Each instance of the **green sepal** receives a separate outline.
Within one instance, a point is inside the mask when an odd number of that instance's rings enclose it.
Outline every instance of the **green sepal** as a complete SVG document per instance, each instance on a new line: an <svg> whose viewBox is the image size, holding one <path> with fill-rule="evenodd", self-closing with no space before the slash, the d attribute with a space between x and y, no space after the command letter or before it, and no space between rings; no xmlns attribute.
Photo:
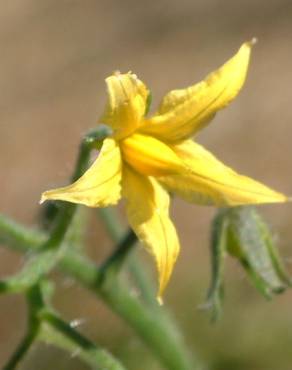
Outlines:
<svg viewBox="0 0 292 370"><path fill-rule="evenodd" d="M270 231L256 210L252 207L237 207L229 210L229 224L227 250L232 255L239 260L251 279L252 283L265 297L270 298L275 294L283 292L287 287L291 285L291 280L285 270L275 245Z"/></svg>
<svg viewBox="0 0 292 370"><path fill-rule="evenodd" d="M223 209L219 210L212 223L211 242L211 262L212 270L210 287L208 291L206 307L211 310L211 317L213 321L219 318L222 311L222 306L224 295L224 268L225 256L228 254L237 259L243 267L255 288L264 296L269 299L274 295L281 293L291 286L292 282L285 269L273 240L271 233L268 227L256 210L252 207L235 207L233 208Z"/></svg>
<svg viewBox="0 0 292 370"><path fill-rule="evenodd" d="M222 208L215 217L212 224L211 237L210 250L211 248L211 281L207 296L207 301L205 307L206 308L211 311L211 320L215 321L221 316L222 312L222 304L224 297L224 282L223 280L224 276L225 258L226 254L227 240L228 220L225 216L226 211Z"/></svg>

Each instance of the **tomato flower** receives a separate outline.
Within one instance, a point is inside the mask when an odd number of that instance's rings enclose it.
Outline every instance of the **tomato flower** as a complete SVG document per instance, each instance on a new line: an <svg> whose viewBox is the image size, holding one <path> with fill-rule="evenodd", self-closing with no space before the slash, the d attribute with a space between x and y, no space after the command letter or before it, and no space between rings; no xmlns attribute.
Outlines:
<svg viewBox="0 0 292 370"><path fill-rule="evenodd" d="M113 134L104 140L99 156L88 170L74 183L65 187L44 192L41 200L54 199L83 204L90 207L104 207L115 204L123 197L126 199L126 206L129 223L140 240L156 259L159 275L159 288L158 297L161 297L169 279L179 252L179 243L175 228L169 217L170 192L178 195L189 202L219 206L231 206L279 202L285 202L287 197L252 179L238 174L222 163L203 147L192 140L194 135L212 120L217 111L223 108L235 98L245 82L253 40L243 44L235 55L217 70L207 76L205 80L187 88L170 91L163 99L156 113L150 119L145 116L149 92L145 85L131 72L125 74L115 73L106 79L108 98L106 109L100 121L111 127Z"/></svg>

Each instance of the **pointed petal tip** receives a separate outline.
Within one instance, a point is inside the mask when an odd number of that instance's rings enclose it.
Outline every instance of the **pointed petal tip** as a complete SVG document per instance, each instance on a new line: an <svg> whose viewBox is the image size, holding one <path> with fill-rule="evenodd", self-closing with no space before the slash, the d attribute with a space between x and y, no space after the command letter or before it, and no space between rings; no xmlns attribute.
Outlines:
<svg viewBox="0 0 292 370"><path fill-rule="evenodd" d="M44 203L47 199L47 198L44 193L41 195L41 200L40 198L39 203L40 205Z"/></svg>
<svg viewBox="0 0 292 370"><path fill-rule="evenodd" d="M249 52L251 50L253 46L257 44L258 40L256 37L254 37L250 40L245 42L242 46L243 48L247 48Z"/></svg>
<svg viewBox="0 0 292 370"><path fill-rule="evenodd" d="M288 202L292 201L292 196L287 196L281 193L279 193L279 200L275 202L282 203Z"/></svg>
<svg viewBox="0 0 292 370"><path fill-rule="evenodd" d="M251 46L255 46L253 45L257 44L258 40L256 37L254 37L247 43Z"/></svg>
<svg viewBox="0 0 292 370"><path fill-rule="evenodd" d="M271 200L261 201L257 203L260 204L270 204L283 203L290 202L292 199L292 197L287 196L281 193L277 193L273 192L275 193L269 198Z"/></svg>
<svg viewBox="0 0 292 370"><path fill-rule="evenodd" d="M53 200L57 199L53 196L56 194L56 190L61 190L59 189L54 190L56 189L52 190L48 190L44 192L41 194L41 198L39 202L39 204L43 204L45 201L49 200Z"/></svg>

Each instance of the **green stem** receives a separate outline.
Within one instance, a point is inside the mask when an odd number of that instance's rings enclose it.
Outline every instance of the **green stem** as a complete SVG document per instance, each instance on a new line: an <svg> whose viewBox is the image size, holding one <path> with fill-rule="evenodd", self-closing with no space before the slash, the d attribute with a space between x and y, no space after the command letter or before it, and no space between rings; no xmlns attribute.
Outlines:
<svg viewBox="0 0 292 370"><path fill-rule="evenodd" d="M64 240L64 242L69 244L73 247L80 251L84 251L85 245L86 234L88 221L88 209L82 206L79 206L76 211L72 221L69 229Z"/></svg>
<svg viewBox="0 0 292 370"><path fill-rule="evenodd" d="M129 253L132 248L135 244L137 240L136 234L134 233L132 229L129 229L129 230L120 241L117 245L114 251L110 256L109 258L105 260L105 261L100 268L101 271L103 271L103 275L113 272L115 275L121 267L125 259Z"/></svg>
<svg viewBox="0 0 292 370"><path fill-rule="evenodd" d="M80 283L102 298L111 308L111 309L124 318L153 351L165 366L168 370L191 370L200 369L199 364L193 365L185 349L183 341L173 324L161 314L158 314L143 305L134 295L129 292L127 287L117 281L117 279L101 279L101 272L95 264L72 249L66 248L65 253L61 259L59 266L61 270L73 277ZM4 238L9 245L14 248L23 251L27 251L31 250L31 246L37 246L39 241L43 240L44 236L40 233L26 231L25 238L12 230L9 229L17 224L6 221L2 226L3 217L0 217L0 236ZM99 283L103 280L103 284Z"/></svg>
<svg viewBox="0 0 292 370"><path fill-rule="evenodd" d="M0 293L16 293L25 292L30 289L31 286L36 284L41 278L56 266L64 254L67 245L63 244L58 250L45 250L36 254L38 255L32 255L20 272L10 277L0 281Z"/></svg>
<svg viewBox="0 0 292 370"><path fill-rule="evenodd" d="M100 125L97 129L93 130L86 135L85 136L82 141L79 148L79 152L74 171L71 177L71 182L75 181L87 170L91 152L97 146L111 133L108 127ZM57 217L55 225L48 239L40 248L41 250L54 249L58 247L62 242L72 220L76 210L77 204L72 203L68 202L63 202L61 210L57 213Z"/></svg>
<svg viewBox="0 0 292 370"><path fill-rule="evenodd" d="M14 370L24 357L27 353L31 347L37 335L37 331L29 331L18 346L6 365L4 365L3 370Z"/></svg>
<svg viewBox="0 0 292 370"><path fill-rule="evenodd" d="M39 332L40 326L40 322L37 316L38 310L41 304L42 306L42 301L39 300L38 295L36 295L36 290L34 286L27 292L28 314L28 328L26 334L8 361L6 365L4 365L3 370L14 370L20 363L31 347Z"/></svg>
<svg viewBox="0 0 292 370"><path fill-rule="evenodd" d="M155 309L159 307L156 297L155 287L153 281L149 276L149 272L145 266L141 264L137 256L135 255L130 255L128 264L130 273L133 277L135 281L135 285L136 285L139 292L139 295L143 301L147 306ZM165 315L165 311L163 314Z"/></svg>
<svg viewBox="0 0 292 370"><path fill-rule="evenodd" d="M113 242L114 242L118 243L123 236L125 231L125 229L120 223L117 216L116 212L111 208L98 208L97 211L99 216L103 222L104 225Z"/></svg>
<svg viewBox="0 0 292 370"><path fill-rule="evenodd" d="M163 319L161 314L156 315L154 311L148 309L122 284L115 278L111 277L105 280L101 279L101 273L104 277L104 272L98 269L96 265L86 258L76 254L71 253L66 255L61 262L61 268L74 278L79 282L99 296L101 296L105 302L135 330L143 340L153 351L165 366L170 370L193 370L199 368L192 365L187 353L184 348L183 340L174 326L167 320Z"/></svg>
<svg viewBox="0 0 292 370"><path fill-rule="evenodd" d="M7 292L19 292L28 290L31 286L36 284L40 279L51 271L58 263L63 254L65 247L58 248L62 243L63 240L70 225L78 205L67 202L63 202L62 207L57 214L57 218L53 228L49 235L48 239L41 244L37 251L27 262L21 271L17 274L0 282L0 293ZM76 180L84 172L88 165L91 150L94 143L94 137L92 132L90 135L85 137L81 143L78 157L74 172L72 177L72 181ZM6 227L13 226L13 225L4 224ZM15 233L20 231L17 227ZM15 235L16 237L21 235Z"/></svg>
<svg viewBox="0 0 292 370"><path fill-rule="evenodd" d="M64 202L56 220L56 223L54 228L50 234L50 235L47 241L40 247L40 251L57 249L58 247L62 242L66 232L68 229L71 223L72 219L77 207L77 205L73 203Z"/></svg>
<svg viewBox="0 0 292 370"><path fill-rule="evenodd" d="M46 234L41 232L37 230L30 229L1 214L0 215L0 242L4 244L4 245L8 245L12 248L18 251L25 253L29 251L36 251L43 243L47 239Z"/></svg>
<svg viewBox="0 0 292 370"><path fill-rule="evenodd" d="M99 348L92 342L79 333L54 313L46 310L44 310L40 316L42 320L47 325L43 325L42 331L39 337L41 339L48 343L49 342L59 347L72 352L76 351L79 357L94 368L96 369L117 370L125 370L125 368L109 353L106 350Z"/></svg>
<svg viewBox="0 0 292 370"><path fill-rule="evenodd" d="M145 267L141 265L141 264L136 256L130 256L128 266L130 273L133 277L140 294L145 303L149 305L149 307L152 306L157 307L157 302L155 298L155 290L153 285L150 279L147 275L145 271ZM113 242L119 243L121 239L127 232L120 222L114 209L110 208L98 208L98 214L105 226L105 227Z"/></svg>
<svg viewBox="0 0 292 370"><path fill-rule="evenodd" d="M29 350L36 339L41 339L61 348L71 351L78 351L77 355L87 363L96 369L119 370L125 370L125 368L108 352L98 347L92 342L83 336L49 309L46 304L44 298L44 289L39 284L34 286L27 292L28 312L28 321L29 325L27 333L6 365L3 370L15 370Z"/></svg>
<svg viewBox="0 0 292 370"><path fill-rule="evenodd" d="M66 202L62 202L62 208L58 213L55 225L47 241L41 246L41 250L55 249L61 244L72 220L75 212L77 208L77 204ZM72 176L72 181L77 180L85 171L88 166L90 155L92 148L92 143L91 139L86 136L81 143L79 150L79 154L77 160L74 172Z"/></svg>

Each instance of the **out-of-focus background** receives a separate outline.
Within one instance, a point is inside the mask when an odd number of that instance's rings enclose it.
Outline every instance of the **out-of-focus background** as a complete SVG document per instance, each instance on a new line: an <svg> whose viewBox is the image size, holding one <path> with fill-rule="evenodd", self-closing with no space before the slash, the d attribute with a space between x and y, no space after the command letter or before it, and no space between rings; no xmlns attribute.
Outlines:
<svg viewBox="0 0 292 370"><path fill-rule="evenodd" d="M250 0L240 1L224 0L161 0L145 2L130 0L119 1L109 0L16 0L0 2L0 168L1 172L0 211L29 225L37 225L38 203L41 191L65 184L72 170L80 137L90 128L94 127L106 99L104 78L116 70L135 72L152 89L154 108L167 90L186 86L199 80L229 58L244 41L256 36L260 41L254 49L247 83L239 98L226 110L221 112L197 139L225 162L237 170L288 194L292 195L292 150L291 146L292 130L292 4L291 0ZM223 319L215 326L210 325L206 314L197 309L204 299L210 276L208 243L210 222L216 210L187 204L175 199L172 212L181 239L182 249L172 280L167 290L165 300L184 332L190 349L195 349L213 370L292 370L292 303L290 291L268 303L252 288L240 267L232 260L228 261L226 280L227 294ZM103 305L73 283L59 279L60 286L54 302L66 319L85 318L81 330L98 343L106 347L123 360L130 370L156 370L161 369L151 354L129 328ZM20 296L0 296L0 368L4 363L25 330L25 304ZM272 226L283 256L288 265L292 255L291 205L261 206L262 212ZM22 368L31 370L60 369L88 369L75 359L50 347L36 345ZM101 225L93 218L88 231L90 253L97 262L109 251L109 241ZM2 248L0 252L0 277L15 272L22 266L24 260ZM140 254L151 267L152 261L141 249Z"/></svg>

